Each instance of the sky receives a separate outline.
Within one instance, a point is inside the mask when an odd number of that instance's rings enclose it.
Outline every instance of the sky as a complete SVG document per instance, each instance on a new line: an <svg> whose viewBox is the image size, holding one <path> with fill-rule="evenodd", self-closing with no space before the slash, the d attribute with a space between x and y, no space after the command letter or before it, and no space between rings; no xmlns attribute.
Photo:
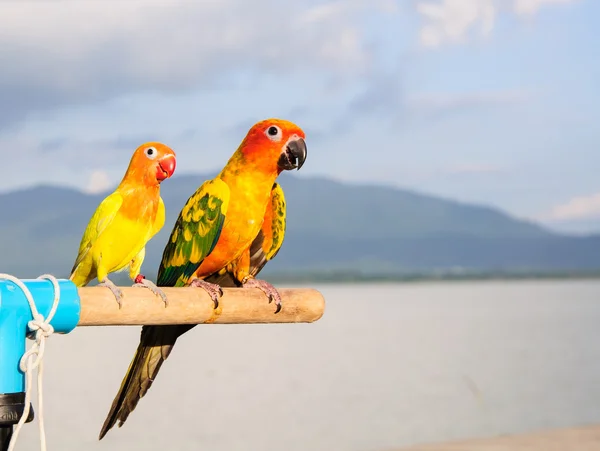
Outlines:
<svg viewBox="0 0 600 451"><path fill-rule="evenodd" d="M387 184L457 200L497 207L515 216L540 221L557 230L574 233L600 232L600 73L599 2L591 0L346 0L335 1L215 0L100 0L0 0L0 144L5 168L0 179L0 193L43 183L70 185L93 193L109 189L119 182L135 148L148 140L165 142L178 153L177 175L212 172L222 167L254 123L272 116L291 120L305 130L309 156L298 177L325 176L348 182Z"/></svg>

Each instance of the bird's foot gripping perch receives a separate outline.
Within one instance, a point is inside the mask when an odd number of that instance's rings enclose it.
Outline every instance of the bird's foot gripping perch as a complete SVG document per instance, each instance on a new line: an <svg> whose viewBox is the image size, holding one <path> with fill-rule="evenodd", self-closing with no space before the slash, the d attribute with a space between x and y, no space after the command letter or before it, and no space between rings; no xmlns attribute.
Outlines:
<svg viewBox="0 0 600 451"><path fill-rule="evenodd" d="M122 303L123 293L108 277L105 277L103 281L97 284L101 287L105 287L109 288L115 297L120 309L122 307Z"/></svg>
<svg viewBox="0 0 600 451"><path fill-rule="evenodd" d="M160 297L164 303L166 308L168 305L168 299L165 293L159 288L151 281L145 278L145 276L139 273L134 280L134 287L141 287L149 289L153 294Z"/></svg>
<svg viewBox="0 0 600 451"><path fill-rule="evenodd" d="M197 278L192 280L188 285L191 286L204 289L210 296L214 303L215 310L219 304L219 298L223 295L223 291L221 287L217 284L210 283L205 281Z"/></svg>
<svg viewBox="0 0 600 451"><path fill-rule="evenodd" d="M264 280L257 279L253 278L249 278L241 284L246 288L258 288L266 294L270 303L275 300L276 308L275 313L277 313L281 310L282 306L281 301L281 297L279 293L273 285Z"/></svg>

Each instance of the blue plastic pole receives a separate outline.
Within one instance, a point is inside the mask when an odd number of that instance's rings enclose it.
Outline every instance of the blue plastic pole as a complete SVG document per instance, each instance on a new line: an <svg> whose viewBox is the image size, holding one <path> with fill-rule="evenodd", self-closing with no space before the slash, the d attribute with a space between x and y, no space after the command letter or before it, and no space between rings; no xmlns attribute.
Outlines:
<svg viewBox="0 0 600 451"><path fill-rule="evenodd" d="M19 368L20 360L26 349L26 337L29 332L27 324L33 317L27 298L20 287L9 281L0 280L0 428L6 428L0 432L0 437L11 435L6 432L19 421L24 409L25 374ZM59 280L60 294L60 300L55 314L50 323L53 327L56 333L68 333L76 327L80 316L80 300L76 286L70 280ZM45 317L50 313L54 299L54 291L52 283L48 280L40 279L22 280L31 293L39 313ZM33 415L29 415L28 421L33 420ZM0 451L5 447L0 442Z"/></svg>

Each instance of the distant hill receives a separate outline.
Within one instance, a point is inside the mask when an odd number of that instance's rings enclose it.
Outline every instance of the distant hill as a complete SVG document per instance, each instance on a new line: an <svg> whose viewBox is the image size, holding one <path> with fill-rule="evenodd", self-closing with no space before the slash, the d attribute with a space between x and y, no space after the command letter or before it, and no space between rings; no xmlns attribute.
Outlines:
<svg viewBox="0 0 600 451"><path fill-rule="evenodd" d="M576 237L556 234L537 224L516 219L496 209L483 206L470 205L385 186L345 184L323 178L299 178L285 173L280 179L285 191L288 204L288 228L284 245L276 260L265 268L265 274L340 272L347 271L366 274L391 274L442 271L525 271L542 272L565 271L592 271L600 269L600 236ZM93 211L105 195L90 195L68 188L52 186L40 186L0 195L0 271L9 272L22 277L34 277L46 271L65 278L71 268L82 233ZM162 192L167 208L167 222L164 228L148 247L144 273L154 278L164 245L179 212L189 196L202 182L215 174L177 176L163 184Z"/></svg>

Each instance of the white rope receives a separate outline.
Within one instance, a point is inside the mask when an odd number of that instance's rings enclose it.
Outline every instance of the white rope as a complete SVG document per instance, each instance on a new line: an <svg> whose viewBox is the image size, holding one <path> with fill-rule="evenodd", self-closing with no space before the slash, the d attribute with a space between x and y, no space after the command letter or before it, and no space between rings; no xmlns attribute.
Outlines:
<svg viewBox="0 0 600 451"><path fill-rule="evenodd" d="M34 342L30 349L24 353L19 363L20 368L26 375L25 400L25 404L23 413L14 431L7 451L13 451L20 431L28 416L29 416L31 397L31 392L33 380L32 372L37 368L38 412L41 450L46 451L46 441L44 425L43 406L43 390L42 386L43 376L43 360L45 348L45 342L48 337L54 333L54 328L49 324L55 314L60 300L60 288L57 279L48 273L37 278L51 280L54 290L54 298L51 310L46 319L38 311L32 296L26 285L22 283L19 279L7 274L0 274L0 279L8 280L16 285L22 290L26 297L31 310L33 319L28 322L28 328L34 332Z"/></svg>

